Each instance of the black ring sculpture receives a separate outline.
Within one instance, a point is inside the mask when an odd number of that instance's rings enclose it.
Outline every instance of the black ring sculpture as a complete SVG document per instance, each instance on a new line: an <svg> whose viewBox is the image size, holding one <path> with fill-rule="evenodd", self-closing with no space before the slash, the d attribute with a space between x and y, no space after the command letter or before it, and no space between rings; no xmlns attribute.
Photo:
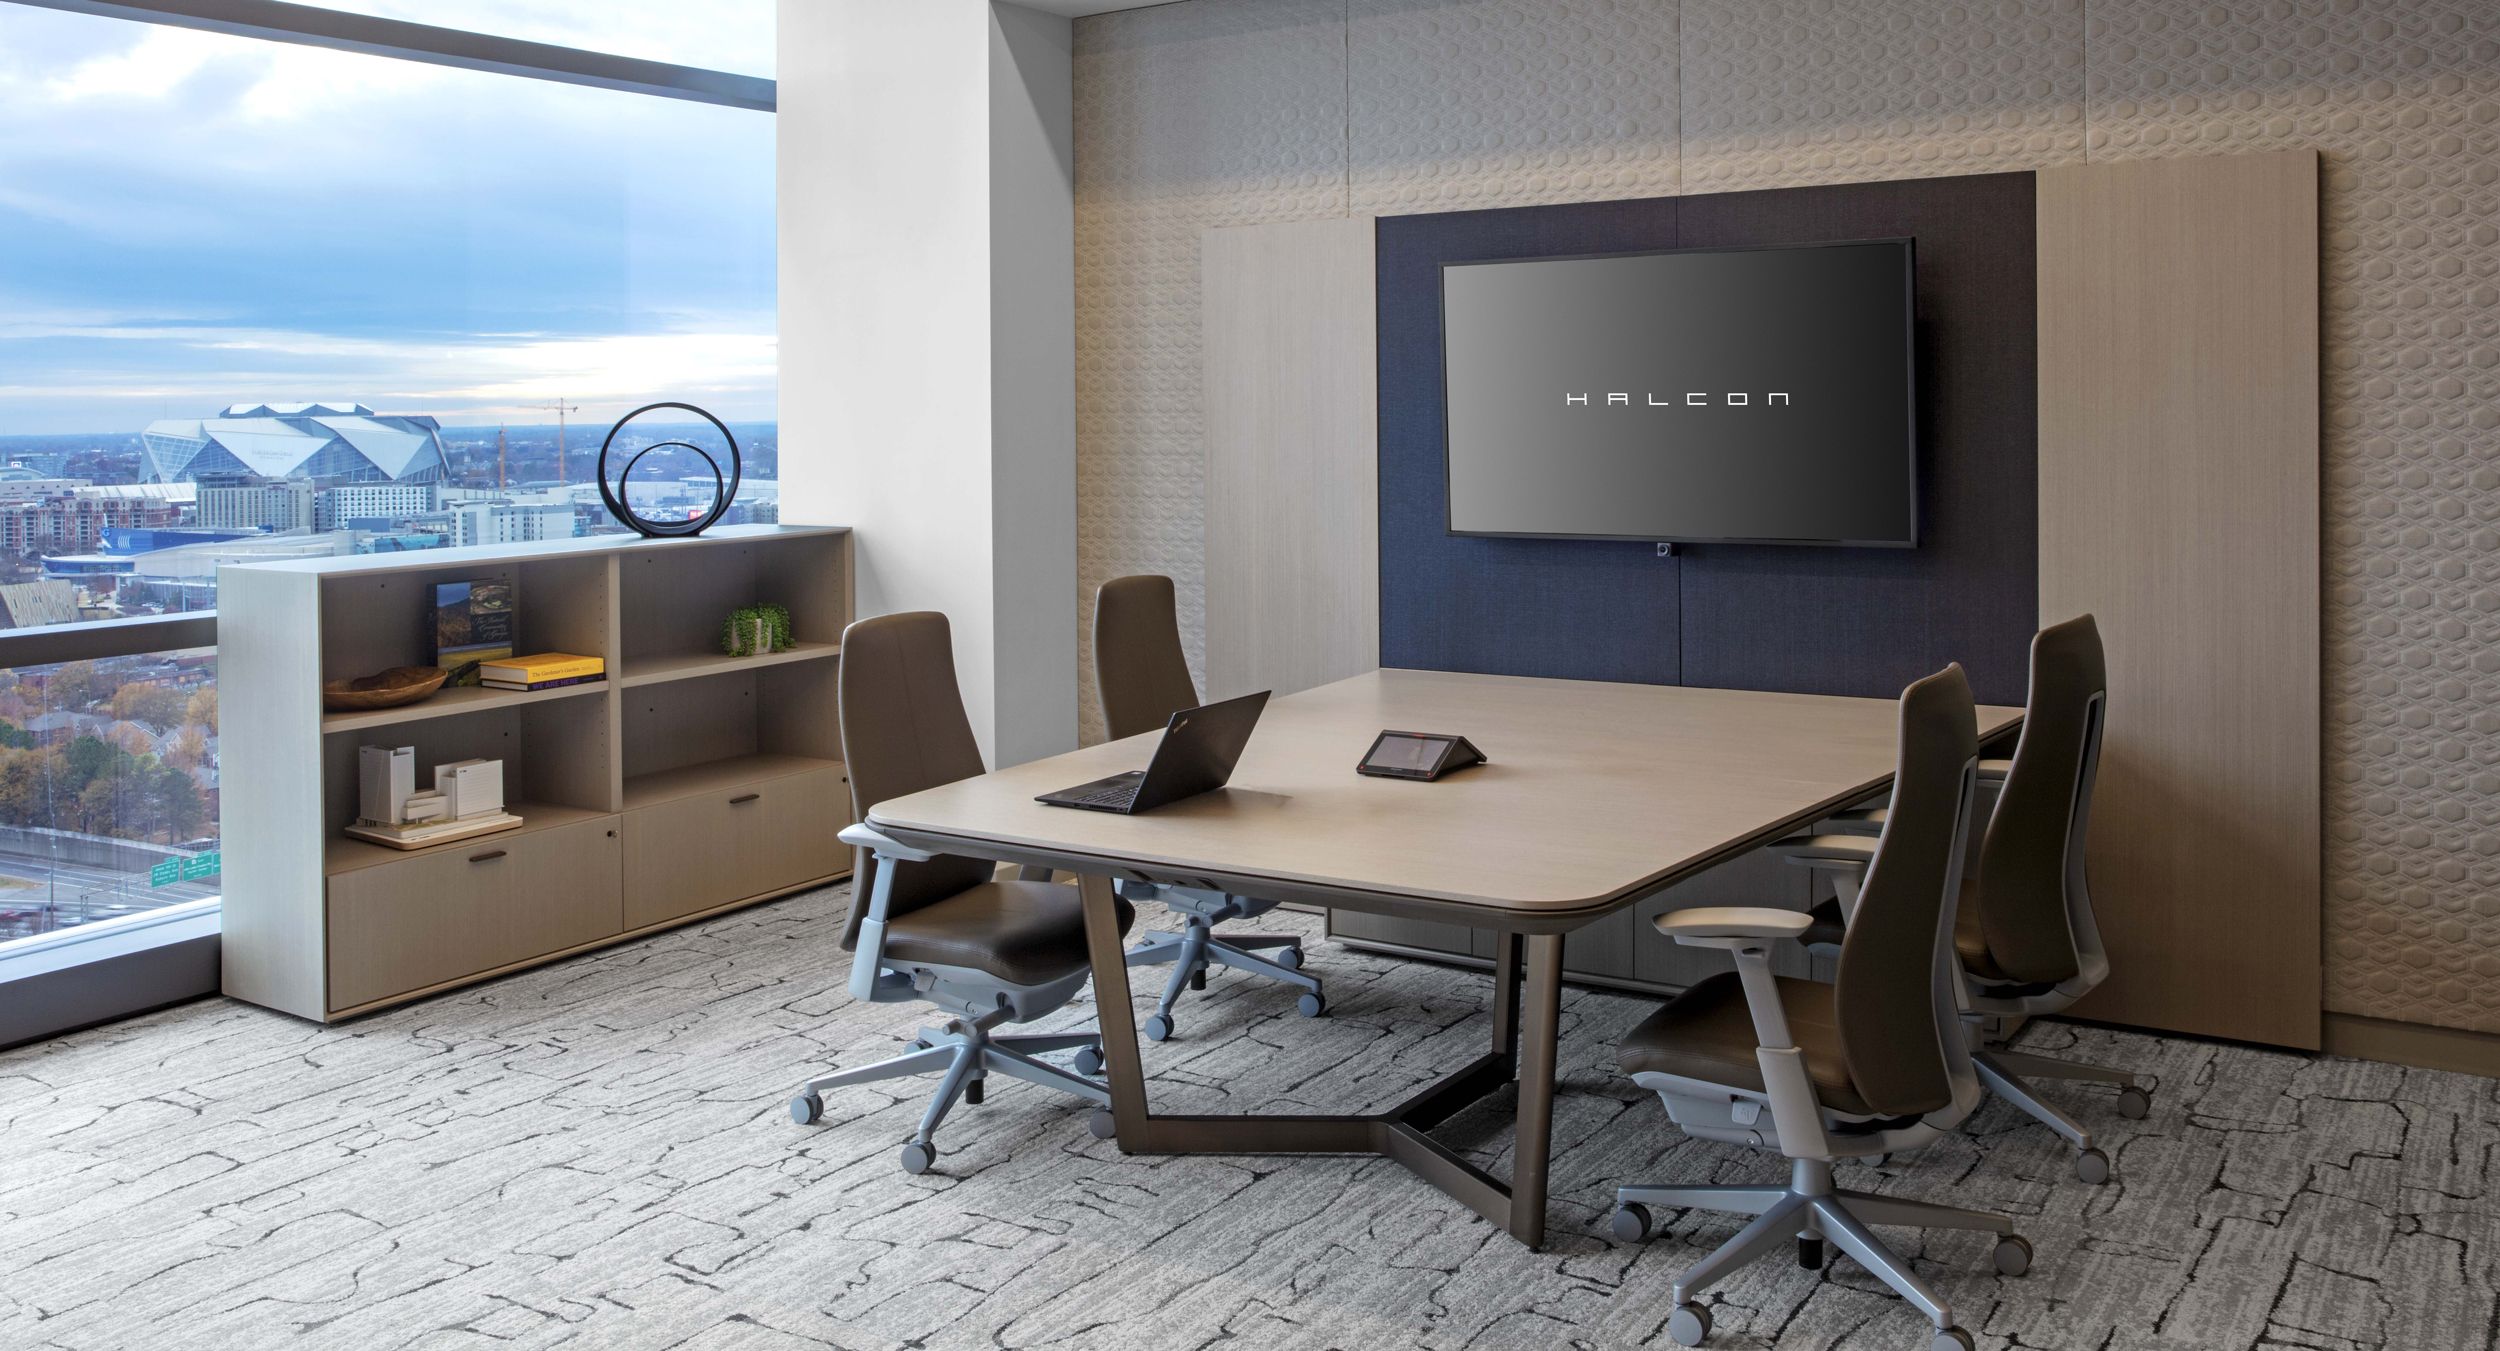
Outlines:
<svg viewBox="0 0 2500 1351"><path fill-rule="evenodd" d="M665 401L639 407L616 421L602 444L597 467L599 492L603 504L613 517L645 537L691 537L714 525L731 506L742 478L742 461L734 436L722 421L703 409L683 402ZM689 449L704 459L715 479L715 497L709 509L698 517L679 521L653 521L637 515L625 501L629 477L639 460L653 451L671 447ZM618 432L639 415L661 409L675 409L696 414L719 430L728 448L729 466L725 477L717 460L705 449L683 440L661 441L635 451L625 462L611 492L608 470L610 452Z"/></svg>

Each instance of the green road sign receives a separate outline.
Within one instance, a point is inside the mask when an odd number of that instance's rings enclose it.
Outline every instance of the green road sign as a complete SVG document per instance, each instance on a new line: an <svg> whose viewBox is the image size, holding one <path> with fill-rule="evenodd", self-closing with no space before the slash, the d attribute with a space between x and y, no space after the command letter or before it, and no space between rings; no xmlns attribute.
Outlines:
<svg viewBox="0 0 2500 1351"><path fill-rule="evenodd" d="M149 872L150 886L164 886L180 880L182 873L182 861L169 858L153 866Z"/></svg>
<svg viewBox="0 0 2500 1351"><path fill-rule="evenodd" d="M182 861L181 876L183 880L196 880L219 875L221 871L221 851L209 851Z"/></svg>

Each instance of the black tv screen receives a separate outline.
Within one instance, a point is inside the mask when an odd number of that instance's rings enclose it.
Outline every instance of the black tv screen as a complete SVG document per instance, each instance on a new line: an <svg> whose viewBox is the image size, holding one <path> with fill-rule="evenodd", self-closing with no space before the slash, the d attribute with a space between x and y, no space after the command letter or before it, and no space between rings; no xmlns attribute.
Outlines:
<svg viewBox="0 0 2500 1351"><path fill-rule="evenodd" d="M1460 534L1618 538L1672 542L1746 542L1908 546L1916 543L1913 248L1909 239L1458 263L1442 268L1449 531Z"/></svg>

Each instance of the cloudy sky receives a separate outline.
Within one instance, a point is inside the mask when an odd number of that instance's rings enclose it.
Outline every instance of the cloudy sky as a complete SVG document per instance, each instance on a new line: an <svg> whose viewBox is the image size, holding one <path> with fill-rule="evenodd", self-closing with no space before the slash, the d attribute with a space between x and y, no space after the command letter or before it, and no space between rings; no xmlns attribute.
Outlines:
<svg viewBox="0 0 2500 1351"><path fill-rule="evenodd" d="M0 0L0 434L134 431L156 417L199 417L232 402L344 400L466 424L553 421L542 407L564 399L591 421L658 398L684 398L738 421L776 417L772 116L758 113L35 9ZM772 0L337 0L337 7L769 76Z"/></svg>

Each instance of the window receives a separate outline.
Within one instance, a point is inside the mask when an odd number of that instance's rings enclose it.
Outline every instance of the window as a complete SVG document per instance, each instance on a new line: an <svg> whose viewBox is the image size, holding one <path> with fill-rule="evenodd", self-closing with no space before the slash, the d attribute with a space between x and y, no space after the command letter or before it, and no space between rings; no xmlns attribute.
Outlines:
<svg viewBox="0 0 2500 1351"><path fill-rule="evenodd" d="M218 695L213 648L95 658L0 670L0 944L97 925L217 894L221 863L217 830Z"/></svg>
<svg viewBox="0 0 2500 1351"><path fill-rule="evenodd" d="M772 1L356 0L281 14L260 37L200 29L178 0L158 23L100 17L33 0L0 0L0 465L0 988L72 975L97 987L149 926L195 943L220 881L214 607L217 566L260 558L507 543L617 528L601 507L592 469L603 436L630 409L668 399L704 406L731 425L745 462L732 522L778 519L773 117ZM646 459L630 494L637 511L656 517L711 490L702 461L678 450ZM719 452L709 426L644 418L619 437L627 448L674 437ZM340 13L466 30L433 47L366 40L391 26ZM29 1035L25 1000L0 999L0 1044ZM120 1006L134 1010L200 991L134 989ZM693 69L614 74L617 56Z"/></svg>
<svg viewBox="0 0 2500 1351"><path fill-rule="evenodd" d="M249 558L517 542L615 529L591 481L600 442L617 417L646 402L677 399L711 409L739 436L747 473L731 522L777 519L773 118L752 110L0 2L0 317L0 606L10 627L212 607L216 566ZM602 50L653 56L769 57L770 7L761 0L720 7L641 1L596 7ZM545 41L573 38L586 7L543 0L364 1L340 7ZM695 457L670 451L637 470L633 501L648 515L709 496L712 480ZM637 440L680 435L719 453L715 433L634 425Z"/></svg>

